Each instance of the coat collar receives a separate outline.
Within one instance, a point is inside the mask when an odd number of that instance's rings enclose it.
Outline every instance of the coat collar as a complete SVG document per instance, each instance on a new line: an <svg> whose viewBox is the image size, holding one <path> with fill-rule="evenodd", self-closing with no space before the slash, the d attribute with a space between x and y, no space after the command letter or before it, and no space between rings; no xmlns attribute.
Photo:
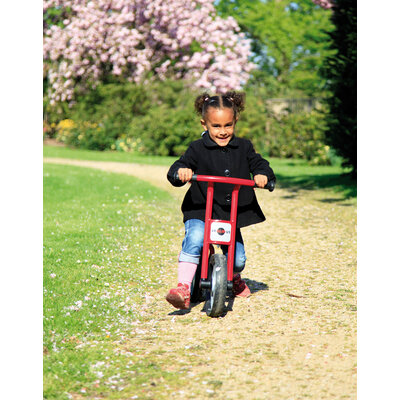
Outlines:
<svg viewBox="0 0 400 400"><path fill-rule="evenodd" d="M220 147L219 145L210 138L208 130L202 133L203 144L204 143L206 147ZM239 146L238 139L238 138L234 135L226 147L233 147L235 148Z"/></svg>

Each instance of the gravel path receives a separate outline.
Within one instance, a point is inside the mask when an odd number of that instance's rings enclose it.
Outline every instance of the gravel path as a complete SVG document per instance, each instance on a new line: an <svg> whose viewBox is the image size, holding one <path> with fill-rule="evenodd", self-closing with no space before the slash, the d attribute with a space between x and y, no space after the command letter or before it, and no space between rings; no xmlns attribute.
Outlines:
<svg viewBox="0 0 400 400"><path fill-rule="evenodd" d="M259 202L267 218L267 222L242 229L248 261L243 276L253 293L249 299L236 298L231 305L232 310L222 318L208 318L202 310L202 304L193 307L190 312L175 310L163 299L168 289L176 284L177 266L173 263L166 265L165 288L149 299L145 312L149 316L140 334L131 338L125 349L142 349L143 359L152 358L162 359L171 371L181 371L185 385L172 395L174 399L273 399L356 399L357 356L356 351L357 298L356 275L356 207L353 202L345 201L327 191L285 190L278 187L274 192L256 191ZM166 180L167 167L111 162L100 162L47 158L45 162L74 165L133 175L168 191L178 199L176 208L179 213L180 201L188 187L174 188ZM178 255L180 244L177 240L174 246Z"/></svg>

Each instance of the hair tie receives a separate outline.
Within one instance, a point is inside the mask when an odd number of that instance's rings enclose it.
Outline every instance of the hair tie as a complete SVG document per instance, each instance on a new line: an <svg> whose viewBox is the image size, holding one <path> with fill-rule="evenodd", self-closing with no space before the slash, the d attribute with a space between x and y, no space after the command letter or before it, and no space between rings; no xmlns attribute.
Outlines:
<svg viewBox="0 0 400 400"><path fill-rule="evenodd" d="M224 95L223 97L227 100L228 100L233 104L234 104L234 100L232 96Z"/></svg>
<svg viewBox="0 0 400 400"><path fill-rule="evenodd" d="M206 102L209 100L209 96L206 96L204 99L205 103Z"/></svg>

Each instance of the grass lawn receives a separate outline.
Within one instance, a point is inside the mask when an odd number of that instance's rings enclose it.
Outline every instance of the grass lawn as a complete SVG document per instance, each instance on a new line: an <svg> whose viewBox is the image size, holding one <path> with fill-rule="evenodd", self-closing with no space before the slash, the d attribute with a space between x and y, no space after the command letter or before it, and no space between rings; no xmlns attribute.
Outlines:
<svg viewBox="0 0 400 400"><path fill-rule="evenodd" d="M343 199L351 199L355 200L357 196L357 186L356 181L349 176L339 165L329 166L315 166L309 165L306 161L301 160L277 159L273 158L269 160L275 172L279 186L295 191L302 189L310 190L317 189L327 189L341 195Z"/></svg>
<svg viewBox="0 0 400 400"><path fill-rule="evenodd" d="M75 159L84 160L106 161L123 162L147 164L160 165L169 165L175 161L176 157L148 156L137 154L113 151L96 151L54 146L49 146L45 145L43 148L43 157L54 157Z"/></svg>
<svg viewBox="0 0 400 400"><path fill-rule="evenodd" d="M178 382L174 374L164 370L152 359L141 360L131 353L129 358L121 352L115 354L115 344L141 326L143 309L148 293L160 286L163 264L177 255L169 250L168 242L177 238L174 226L180 227L180 216L176 214L174 201L168 194L130 176L107 173L85 168L44 164L44 247L43 296L44 392L44 399L69 399L74 392L84 396L99 394L109 399L120 398L122 391L126 399L134 395L143 382L160 379L166 382ZM120 381L131 382L127 387L121 387ZM157 398L165 398L160 393Z"/></svg>
<svg viewBox="0 0 400 400"><path fill-rule="evenodd" d="M340 195L345 199L355 199L357 195L357 189L356 182L346 175L343 170L339 165L329 166L313 166L308 164L307 161L301 160L271 158L265 157L269 160L278 180L278 186L284 187L296 191L300 189L328 189ZM106 151L108 152L93 151L63 147L44 146L43 151L44 157L54 157L87 160L124 162L160 165L171 165L178 157L147 156L129 153Z"/></svg>

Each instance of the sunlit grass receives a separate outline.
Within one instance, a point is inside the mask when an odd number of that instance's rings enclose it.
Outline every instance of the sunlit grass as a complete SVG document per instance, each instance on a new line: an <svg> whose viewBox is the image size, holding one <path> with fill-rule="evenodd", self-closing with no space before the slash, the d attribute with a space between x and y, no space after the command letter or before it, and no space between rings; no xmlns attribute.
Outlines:
<svg viewBox="0 0 400 400"><path fill-rule="evenodd" d="M134 351L129 357L115 351L115 343L120 342L140 328L143 317L142 311L146 295L160 286L165 261L177 254L170 254L168 243L174 236L173 226L178 222L173 213L174 203L168 194L132 177L76 167L52 165L44 165L44 239L43 305L44 383L44 397L48 399L70 398L71 393L106 393L107 398L119 398L120 391L131 396L144 381L161 379L168 382L174 375L150 360L143 361Z"/></svg>
<svg viewBox="0 0 400 400"><path fill-rule="evenodd" d="M49 146L43 146L43 157L54 157L87 160L106 161L125 162L160 165L170 165L175 161L176 157L148 156L140 154L114 151L95 151L91 150L77 149L67 147Z"/></svg>

